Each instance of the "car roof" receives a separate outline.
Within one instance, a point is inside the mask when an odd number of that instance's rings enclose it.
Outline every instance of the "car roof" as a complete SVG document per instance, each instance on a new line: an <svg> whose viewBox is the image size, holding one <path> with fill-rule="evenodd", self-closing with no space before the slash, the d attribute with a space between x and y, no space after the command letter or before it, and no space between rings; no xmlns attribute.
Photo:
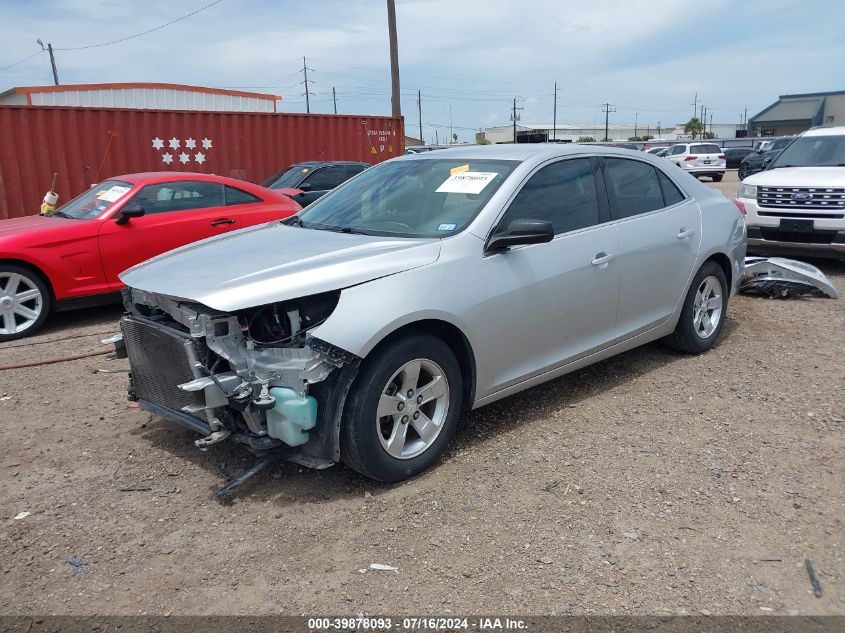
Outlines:
<svg viewBox="0 0 845 633"><path fill-rule="evenodd" d="M121 180L133 183L147 182L147 183L185 180L204 181L246 182L239 180L214 174L209 174L194 172L160 171L158 172L143 172L119 175L108 178L108 180Z"/></svg>
<svg viewBox="0 0 845 633"><path fill-rule="evenodd" d="M313 167L329 165L353 165L358 166L362 165L371 166L367 163L362 161L302 161L302 162L291 164L290 169L304 166Z"/></svg>
<svg viewBox="0 0 845 633"><path fill-rule="evenodd" d="M477 145L464 147L457 146L442 150L435 150L414 154L403 155L393 160L433 160L444 158L451 160L481 160L479 159L525 161L531 159L548 159L576 155L610 155L624 153L634 156L643 156L642 151L596 145L586 145L574 143L518 143L516 144Z"/></svg>
<svg viewBox="0 0 845 633"><path fill-rule="evenodd" d="M821 127L813 128L803 133L802 136L845 136L845 126L829 126L827 127Z"/></svg>

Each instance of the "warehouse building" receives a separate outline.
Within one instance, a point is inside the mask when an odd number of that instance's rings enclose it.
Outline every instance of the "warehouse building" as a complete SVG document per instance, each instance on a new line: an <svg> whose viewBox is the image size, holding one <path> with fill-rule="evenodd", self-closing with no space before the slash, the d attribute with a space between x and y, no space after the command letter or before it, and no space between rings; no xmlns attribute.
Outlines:
<svg viewBox="0 0 845 633"><path fill-rule="evenodd" d="M798 134L814 126L845 124L845 91L781 95L777 101L748 120L748 136L778 136Z"/></svg>
<svg viewBox="0 0 845 633"><path fill-rule="evenodd" d="M71 85L15 87L0 93L0 105L22 105L127 108L138 109L246 112L276 112L277 102L281 101L281 96L232 90L163 83L103 83Z"/></svg>
<svg viewBox="0 0 845 633"><path fill-rule="evenodd" d="M597 142L605 138L605 127L603 123L576 125L558 124L554 126L549 124L527 125L520 124L516 126L517 142L546 142L550 141L569 142L576 142L580 139L591 138ZM665 125L659 123L610 123L607 129L609 140L622 142L636 136L649 136L653 138L672 141L691 137L685 135L682 123ZM513 124L488 128L476 134L476 142L503 143L512 143L514 135ZM746 135L744 126L736 124L708 124L708 131L713 133L717 138L736 138Z"/></svg>

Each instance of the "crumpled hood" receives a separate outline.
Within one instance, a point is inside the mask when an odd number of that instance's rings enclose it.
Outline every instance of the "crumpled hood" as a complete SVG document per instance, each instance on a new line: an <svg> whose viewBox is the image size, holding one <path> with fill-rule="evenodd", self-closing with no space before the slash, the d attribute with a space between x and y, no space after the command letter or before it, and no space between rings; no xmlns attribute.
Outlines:
<svg viewBox="0 0 845 633"><path fill-rule="evenodd" d="M437 260L440 252L440 240L378 237L290 227L274 222L201 241L163 254L124 271L119 277L127 286L154 293L191 300L224 312L228 312L347 287L429 264Z"/></svg>
<svg viewBox="0 0 845 633"><path fill-rule="evenodd" d="M770 169L748 177L743 182L750 185L765 186L804 187L845 187L845 167L834 167L797 167Z"/></svg>

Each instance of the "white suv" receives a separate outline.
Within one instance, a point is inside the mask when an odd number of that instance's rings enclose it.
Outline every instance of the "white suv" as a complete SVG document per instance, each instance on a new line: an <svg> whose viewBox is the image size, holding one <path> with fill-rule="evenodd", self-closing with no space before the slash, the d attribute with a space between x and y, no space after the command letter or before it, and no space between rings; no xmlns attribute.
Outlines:
<svg viewBox="0 0 845 633"><path fill-rule="evenodd" d="M722 150L716 143L700 141L678 144L674 145L664 157L696 177L701 176L710 176L715 183L722 180L726 167L726 158Z"/></svg>
<svg viewBox="0 0 845 633"><path fill-rule="evenodd" d="M764 171L748 177L741 184L737 200L745 207L749 251L765 254L780 254L831 255L845 258L845 126L814 128L801 134L774 159Z"/></svg>

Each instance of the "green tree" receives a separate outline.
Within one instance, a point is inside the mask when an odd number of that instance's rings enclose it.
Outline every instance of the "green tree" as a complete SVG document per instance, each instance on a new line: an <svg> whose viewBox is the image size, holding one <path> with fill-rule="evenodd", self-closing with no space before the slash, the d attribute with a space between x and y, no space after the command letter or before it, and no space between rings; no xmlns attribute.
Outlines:
<svg viewBox="0 0 845 633"><path fill-rule="evenodd" d="M580 136L577 141L578 143L582 143L595 142L595 138L591 136Z"/></svg>
<svg viewBox="0 0 845 633"><path fill-rule="evenodd" d="M698 117L692 117L688 122L684 124L684 130L685 134L689 134L695 137L699 135L703 131L703 127L702 123Z"/></svg>
<svg viewBox="0 0 845 633"><path fill-rule="evenodd" d="M703 138L708 139L714 139L716 138L716 134L712 132L706 132L703 134Z"/></svg>

